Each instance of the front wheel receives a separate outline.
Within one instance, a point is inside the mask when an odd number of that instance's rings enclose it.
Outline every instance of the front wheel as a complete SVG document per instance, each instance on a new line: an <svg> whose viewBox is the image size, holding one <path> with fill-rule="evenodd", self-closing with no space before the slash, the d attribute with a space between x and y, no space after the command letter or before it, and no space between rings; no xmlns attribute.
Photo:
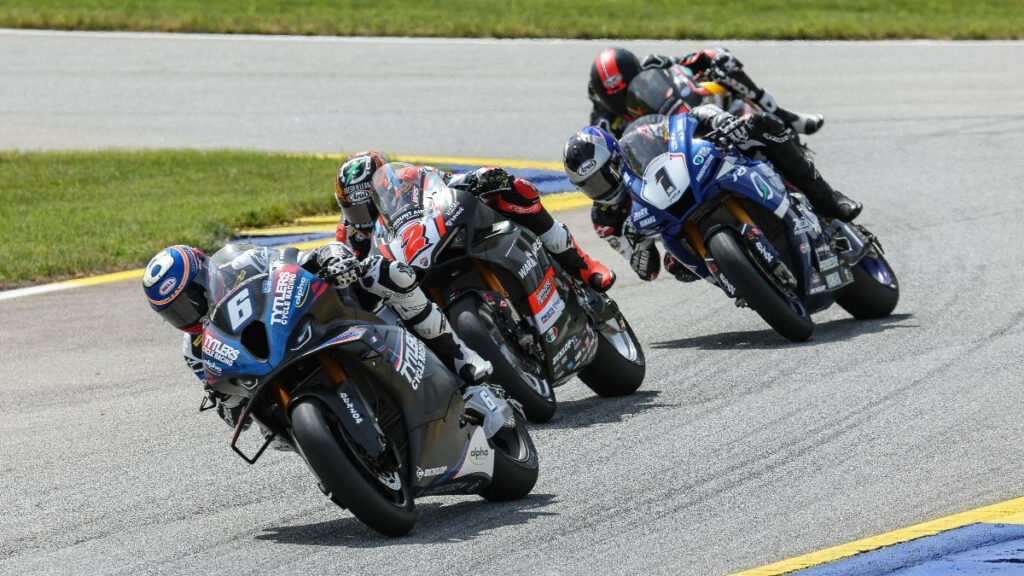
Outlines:
<svg viewBox="0 0 1024 576"><path fill-rule="evenodd" d="M501 386L522 405L526 418L532 422L541 423L552 419L557 407L554 391L542 376L538 365L520 356L521 352L507 341L498 326L489 307L475 298L469 297L458 301L451 306L449 313L456 333L481 356L490 361L493 367L493 381Z"/></svg>
<svg viewBox="0 0 1024 576"><path fill-rule="evenodd" d="M625 330L620 332L617 319L608 321L615 326L607 328L607 332L599 329L595 330L598 339L596 356L593 361L578 373L578 377L599 396L610 397L632 394L640 387L645 376L645 357L641 346L628 323L623 319Z"/></svg>
<svg viewBox="0 0 1024 576"><path fill-rule="evenodd" d="M408 481L397 467L387 471L377 470L368 463L357 461L344 446L345 441L336 435L343 434L339 425L331 420L328 409L319 401L312 399L299 399L291 409L292 433L304 458L334 502L347 508L363 523L382 534L395 537L408 533L415 524L416 512Z"/></svg>
<svg viewBox="0 0 1024 576"><path fill-rule="evenodd" d="M836 302L856 319L877 319L890 315L895 308L899 298L899 287L895 272L880 252L875 256L865 256L852 269L854 282L844 290Z"/></svg>
<svg viewBox="0 0 1024 576"><path fill-rule="evenodd" d="M502 429L489 440L495 452L495 459L491 483L479 494L486 499L493 501L505 501L523 498L531 492L536 483L539 472L539 463L537 453L522 416L515 413L515 427L511 429Z"/></svg>
<svg viewBox="0 0 1024 576"><path fill-rule="evenodd" d="M801 303L791 301L783 296L758 269L731 230L722 229L711 236L707 243L708 249L728 281L734 285L738 297L744 298L751 308L780 334L794 342L806 341L812 334L814 326L809 314Z"/></svg>

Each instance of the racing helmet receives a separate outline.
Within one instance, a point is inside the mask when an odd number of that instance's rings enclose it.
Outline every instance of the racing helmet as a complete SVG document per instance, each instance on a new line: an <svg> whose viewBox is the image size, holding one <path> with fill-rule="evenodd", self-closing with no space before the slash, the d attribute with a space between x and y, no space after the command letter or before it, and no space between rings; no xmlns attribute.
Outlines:
<svg viewBox="0 0 1024 576"><path fill-rule="evenodd" d="M625 191L621 176L621 170L623 158L622 150L617 141L607 132L600 128L590 126L576 133L567 140L563 150L563 164L565 172L572 183L596 203L605 204L619 204L624 197Z"/></svg>
<svg viewBox="0 0 1024 576"><path fill-rule="evenodd" d="M372 185L372 177L375 171L387 162L381 154L372 150L357 153L350 156L341 166L338 171L335 183L335 196L343 215L349 224L366 234L371 232L378 215L376 208L371 199Z"/></svg>
<svg viewBox="0 0 1024 576"><path fill-rule="evenodd" d="M627 116L626 101L627 86L641 71L641 64L635 55L626 49L618 48L608 48L600 53L595 59L591 67L589 89L592 96L596 98L610 110L618 116L623 117Z"/></svg>
<svg viewBox="0 0 1024 576"><path fill-rule="evenodd" d="M144 292L152 309L177 329L191 333L199 333L202 329L201 322L209 310L207 291L207 278L208 256L201 251L193 247L182 245L174 245L163 250L154 256L146 267L142 280Z"/></svg>

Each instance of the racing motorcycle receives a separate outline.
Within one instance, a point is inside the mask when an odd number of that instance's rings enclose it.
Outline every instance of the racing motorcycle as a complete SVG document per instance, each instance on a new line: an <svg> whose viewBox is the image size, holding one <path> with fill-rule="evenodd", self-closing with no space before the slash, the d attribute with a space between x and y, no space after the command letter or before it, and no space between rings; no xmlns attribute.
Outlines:
<svg viewBox="0 0 1024 576"><path fill-rule="evenodd" d="M321 490L336 504L351 511L360 520L383 535L399 536L411 530L416 520L415 497L434 494L478 494L490 500L518 499L530 493L538 477L538 457L521 415L481 386L464 400L458 380L425 345L412 334L358 308L358 304L299 266L297 249L277 250L246 245L226 245L211 258L207 284L215 306L204 332L202 350L207 383L219 392L249 398L232 437L231 448L252 465L276 437L298 451L318 480ZM237 446L239 435L251 418L264 426L266 442L250 457ZM495 411L501 418L482 418Z"/></svg>
<svg viewBox="0 0 1024 576"><path fill-rule="evenodd" d="M699 82L694 79L687 68L677 64L666 68L644 70L629 83L626 96L626 108L631 120L653 114L670 115L687 111L702 104L714 104L740 117L749 116L757 110L754 105L740 98L734 98L728 90L714 82Z"/></svg>
<svg viewBox="0 0 1024 576"><path fill-rule="evenodd" d="M857 319L887 317L897 305L899 290L897 277L885 258L879 239L862 226L817 216L805 196L787 186L769 164L748 158L727 147L711 133L704 139L696 137L697 121L691 115L683 114L673 116L653 115L632 122L620 141L626 159L622 174L633 201L627 224L641 237L660 237L666 249L696 275L719 287L740 306L752 307L776 331L792 341L806 341L814 331L811 314L837 303Z"/></svg>
<svg viewBox="0 0 1024 576"><path fill-rule="evenodd" d="M447 183L445 175L435 170L394 162L378 169L372 180L382 213L375 231L375 251L387 258L409 264L417 270L423 289L446 313L456 333L493 365L495 379L521 404L527 418L535 423L550 420L557 408L554 388L577 376L600 397L635 393L646 375L642 347L614 301L565 272L545 251L540 240L482 202L455 179Z"/></svg>

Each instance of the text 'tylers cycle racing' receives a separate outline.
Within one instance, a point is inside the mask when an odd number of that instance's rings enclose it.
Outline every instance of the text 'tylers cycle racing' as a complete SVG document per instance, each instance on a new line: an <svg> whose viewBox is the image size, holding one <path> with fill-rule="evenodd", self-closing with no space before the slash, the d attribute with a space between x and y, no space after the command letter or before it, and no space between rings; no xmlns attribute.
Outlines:
<svg viewBox="0 0 1024 576"><path fill-rule="evenodd" d="M202 349L207 381L215 390L250 398L232 437L231 447L251 464L257 460L275 436L297 449L317 478L324 493L375 530L393 537L407 533L416 521L414 497L433 494L479 494L494 501L521 498L532 490L538 475L538 456L520 415L485 392L463 399L458 378L413 334L347 303L342 294L297 264L297 251L230 245L216 253L210 261L210 291L216 305L204 333ZM266 442L252 458L237 447L238 435L252 416L270 432ZM482 429L467 407L481 414L500 409L509 411L515 425L506 424L496 431Z"/></svg>
<svg viewBox="0 0 1024 576"><path fill-rule="evenodd" d="M373 184L388 226L377 225L374 250L387 258L405 262L417 270L422 288L447 314L459 336L494 365L494 379L521 403L527 418L535 423L549 420L557 410L554 388L576 375L601 397L631 394L643 383L646 362L639 342L614 301L566 273L545 251L540 240L459 186L457 178L446 185L442 173L402 163L391 163L376 170Z"/></svg>
<svg viewBox="0 0 1024 576"><path fill-rule="evenodd" d="M858 319L887 317L897 305L899 290L896 275L884 257L879 240L863 226L817 217L805 197L787 186L769 164L750 159L733 150L721 151L711 140L695 137L697 122L691 115L648 115L630 124L620 140L627 161L622 175L633 200L629 224L639 235L659 237L667 250L696 275L716 285L740 305L752 308L781 335L793 341L806 341L814 331L811 314L836 303Z"/></svg>

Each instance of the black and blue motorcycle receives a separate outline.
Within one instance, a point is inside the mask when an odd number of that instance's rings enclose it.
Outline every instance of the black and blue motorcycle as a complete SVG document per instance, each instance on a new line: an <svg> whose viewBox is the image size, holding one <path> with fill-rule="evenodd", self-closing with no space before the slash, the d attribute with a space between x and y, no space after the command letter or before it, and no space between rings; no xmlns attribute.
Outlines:
<svg viewBox="0 0 1024 576"><path fill-rule="evenodd" d="M327 497L385 536L398 536L410 531L416 520L414 497L435 494L478 494L493 501L522 498L532 490L538 475L538 457L521 414L484 387L464 397L457 379L416 336L360 309L354 301L298 265L298 252L231 244L217 252L210 260L208 286L215 306L203 336L203 356L207 383L217 391L249 398L231 442L232 449L253 464L276 437L302 455ZM266 429L266 442L251 458L237 446L240 431L253 418ZM497 413L500 418L482 418Z"/></svg>
<svg viewBox="0 0 1024 576"><path fill-rule="evenodd" d="M752 160L725 146L716 146L714 135L696 137L697 121L687 113L672 116L654 115L638 119L627 128L620 141L626 161L622 177L633 199L629 223L638 235L659 237L666 249L694 274L718 286L739 305L753 309L780 334L793 341L806 341L814 330L811 314L837 303L857 319L884 318L896 308L900 286L876 236L862 226L818 217L805 196L786 184L769 163Z"/></svg>

